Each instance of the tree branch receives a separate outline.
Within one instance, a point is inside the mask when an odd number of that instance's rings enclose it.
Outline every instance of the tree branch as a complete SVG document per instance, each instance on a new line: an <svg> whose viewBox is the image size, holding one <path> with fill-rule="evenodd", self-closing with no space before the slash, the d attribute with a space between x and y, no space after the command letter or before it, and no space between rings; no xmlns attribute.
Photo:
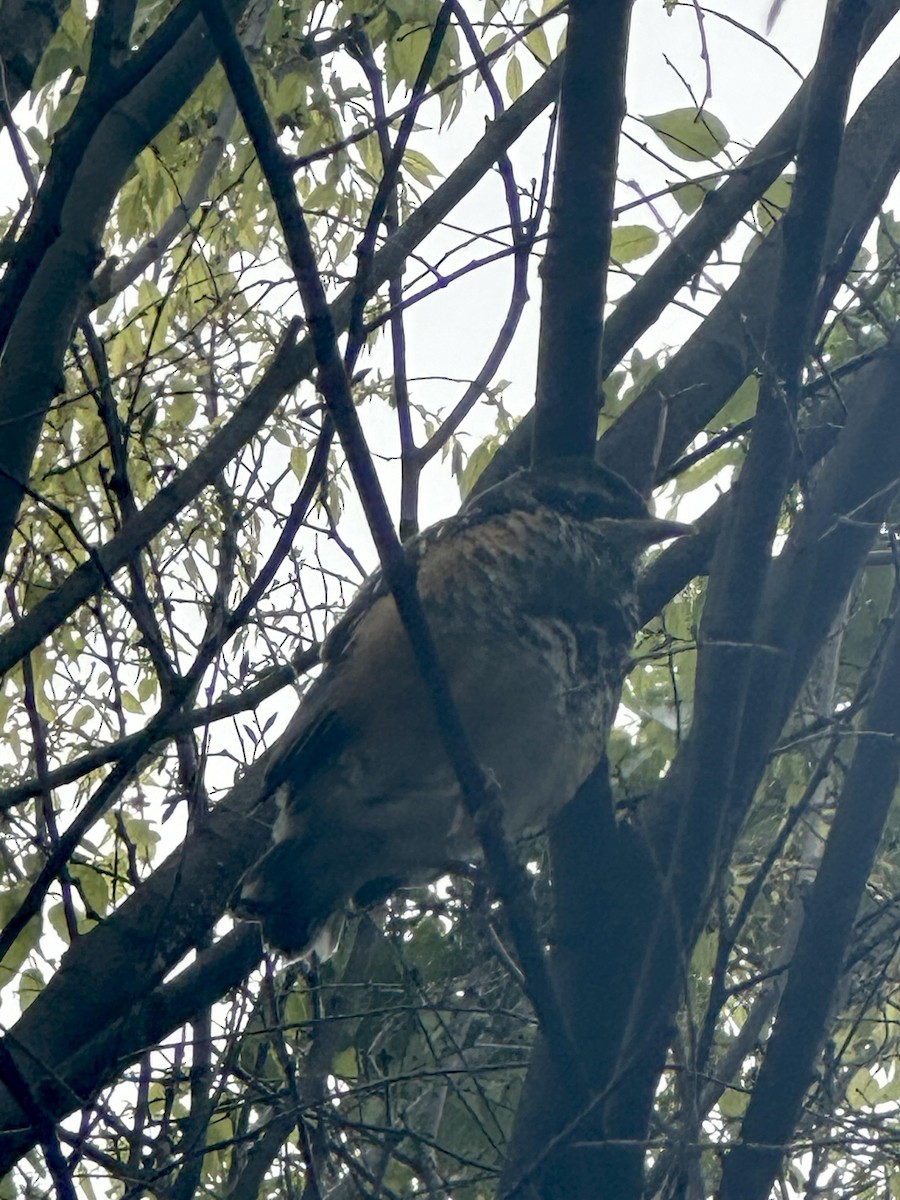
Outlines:
<svg viewBox="0 0 900 1200"><path fill-rule="evenodd" d="M571 0L560 104L558 151L546 255L542 267L543 286L537 372L533 457L535 462L574 455L591 456L595 440L601 389L600 365L607 278L611 242L620 130L625 113L624 81L632 0L597 5L593 0Z"/></svg>

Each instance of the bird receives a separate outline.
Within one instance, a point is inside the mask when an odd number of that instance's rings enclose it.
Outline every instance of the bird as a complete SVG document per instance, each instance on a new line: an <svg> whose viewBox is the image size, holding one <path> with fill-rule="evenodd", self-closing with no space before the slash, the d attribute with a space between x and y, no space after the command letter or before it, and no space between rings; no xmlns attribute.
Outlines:
<svg viewBox="0 0 900 1200"><path fill-rule="evenodd" d="M503 832L513 842L541 831L587 778L603 754L637 627L635 572L640 555L649 545L690 532L691 526L652 517L642 497L621 476L589 459L564 459L522 469L474 498L461 512L414 536L403 545L442 666L474 755L500 788ZM422 884L479 857L479 845L391 592L379 570L364 583L322 646L322 672L303 698L293 741L268 772L263 789L279 803L271 849L240 879L228 906L235 917L260 924L265 945L290 960L333 954L346 912L379 903L400 887Z"/></svg>

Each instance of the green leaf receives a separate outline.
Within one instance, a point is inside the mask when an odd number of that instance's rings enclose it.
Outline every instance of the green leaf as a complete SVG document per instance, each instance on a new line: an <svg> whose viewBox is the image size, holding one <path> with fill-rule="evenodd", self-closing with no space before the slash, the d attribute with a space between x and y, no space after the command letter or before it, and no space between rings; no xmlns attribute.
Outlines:
<svg viewBox="0 0 900 1200"><path fill-rule="evenodd" d="M25 135L35 152L41 165L46 165L50 157L50 148L48 143L42 132L34 126L32 126L25 130Z"/></svg>
<svg viewBox="0 0 900 1200"><path fill-rule="evenodd" d="M900 242L900 222L892 212L884 212L879 215L876 237L876 250L878 263L881 268L889 267L893 269L897 256L897 247Z"/></svg>
<svg viewBox="0 0 900 1200"><path fill-rule="evenodd" d="M392 1158L385 1173L384 1184L394 1196L416 1196L420 1194L420 1190L416 1185L416 1178L412 1169L408 1164Z"/></svg>
<svg viewBox="0 0 900 1200"><path fill-rule="evenodd" d="M87 864L71 864L70 869L71 876L78 881L86 901L93 911L102 916L106 913L109 902L109 885L107 877L95 868Z"/></svg>
<svg viewBox="0 0 900 1200"><path fill-rule="evenodd" d="M149 278L143 278L138 285L138 302L140 307L144 309L151 309L155 310L164 300L163 294L155 281Z"/></svg>
<svg viewBox="0 0 900 1200"><path fill-rule="evenodd" d="M763 233L768 233L782 217L786 211L790 203L793 185L793 175L785 174L778 178L764 194L756 206L756 213L758 221Z"/></svg>
<svg viewBox="0 0 900 1200"><path fill-rule="evenodd" d="M270 101L270 108L276 117L292 115L304 105L306 98L307 82L304 76L295 71L289 73L280 80Z"/></svg>
<svg viewBox="0 0 900 1200"><path fill-rule="evenodd" d="M701 161L713 159L726 146L730 139L727 128L721 120L705 109L701 111L693 107L672 109L668 112L645 117L644 121L661 139L670 151L678 157L688 161Z"/></svg>
<svg viewBox="0 0 900 1200"><path fill-rule="evenodd" d="M150 821L143 818L137 818L126 812L122 811L120 813L126 834L139 852L144 854L149 858L153 849L160 840L160 834Z"/></svg>
<svg viewBox="0 0 900 1200"><path fill-rule="evenodd" d="M302 481L306 476L308 460L308 455L306 449L302 446L295 446L290 453L290 466L292 471L297 478Z"/></svg>
<svg viewBox="0 0 900 1200"><path fill-rule="evenodd" d="M305 199L303 204L304 210L328 212L338 205L338 190L333 180L326 180L313 188ZM369 172L376 178L380 178L383 169L380 151L375 135L371 135L360 143L360 149Z"/></svg>
<svg viewBox="0 0 900 1200"><path fill-rule="evenodd" d="M900 1071L897 1070L895 1061L893 1077L888 1080L879 1090L878 1101L881 1103L890 1102L896 1104L900 1099Z"/></svg>
<svg viewBox="0 0 900 1200"><path fill-rule="evenodd" d="M420 23L415 25L407 24L401 25L389 46L389 50L400 79L410 88L414 83L430 41L431 31L429 27Z"/></svg>
<svg viewBox="0 0 900 1200"><path fill-rule="evenodd" d="M169 417L181 427L187 427L193 419L197 410L197 401L193 393L189 391L181 391L172 396L168 409Z"/></svg>
<svg viewBox="0 0 900 1200"><path fill-rule="evenodd" d="M536 26L525 35L525 43L540 62L545 66L550 63L552 56L543 26ZM525 11L525 19L527 23L535 22L537 18L532 9L528 8Z"/></svg>
<svg viewBox="0 0 900 1200"><path fill-rule="evenodd" d="M719 1099L718 1108L726 1118L736 1119L742 1117L746 1111L749 1100L748 1092L727 1088Z"/></svg>
<svg viewBox="0 0 900 1200"><path fill-rule="evenodd" d="M448 937L437 917L426 916L417 922L408 941L405 945L407 960L413 968L421 972L423 977L431 979L445 978L449 979L462 969L456 946L452 938Z"/></svg>
<svg viewBox="0 0 900 1200"><path fill-rule="evenodd" d="M63 17L40 62L31 85L33 93L60 77L64 73L78 68L85 74L88 66L89 46L89 27L84 0L78 0L63 9Z"/></svg>
<svg viewBox="0 0 900 1200"><path fill-rule="evenodd" d="M337 242L334 253L334 260L335 266L338 266L348 258L354 247L358 236L352 231L347 231Z"/></svg>
<svg viewBox="0 0 900 1200"><path fill-rule="evenodd" d="M332 1061L332 1073L336 1076L348 1079L357 1079L359 1072L359 1066L356 1048L350 1045L335 1055Z"/></svg>
<svg viewBox="0 0 900 1200"><path fill-rule="evenodd" d="M707 428L711 430L718 431L723 427L731 426L742 422L752 417L756 410L759 393L759 377L751 374L741 385L727 402Z"/></svg>
<svg viewBox="0 0 900 1200"><path fill-rule="evenodd" d="M682 496L707 484L718 476L727 467L741 462L745 454L738 444L729 444L700 459L676 477L674 483L676 494Z"/></svg>
<svg viewBox="0 0 900 1200"><path fill-rule="evenodd" d="M377 180L381 178L383 171L383 162L378 141L374 134L370 134L358 143L357 148L361 156L364 165L371 176Z"/></svg>
<svg viewBox="0 0 900 1200"><path fill-rule="evenodd" d="M407 149L403 156L403 164L405 168L418 182L428 185L433 177L442 177L442 174L426 155L416 150Z"/></svg>
<svg viewBox="0 0 900 1200"><path fill-rule="evenodd" d="M511 101L515 101L520 97L523 91L523 76L521 64L517 56L513 54L507 67L506 80L507 91Z"/></svg>
<svg viewBox="0 0 900 1200"><path fill-rule="evenodd" d="M624 264L646 256L656 250L659 240L659 234L650 227L639 225L617 225L612 230L611 257L618 262Z"/></svg>
<svg viewBox="0 0 900 1200"><path fill-rule="evenodd" d="M227 1143L233 1141L235 1132L231 1116L227 1111L220 1109L215 1112L206 1129L205 1141L208 1146L219 1143Z"/></svg>
<svg viewBox="0 0 900 1200"><path fill-rule="evenodd" d="M674 187L672 191L672 195L682 212L686 215L691 215L699 209L705 198L716 186L713 181L701 182L697 181L681 184Z"/></svg>
<svg viewBox="0 0 900 1200"><path fill-rule="evenodd" d="M78 103L79 97L75 91L71 91L63 96L51 114L47 126L47 133L50 138L67 124L69 119Z"/></svg>
<svg viewBox="0 0 900 1200"><path fill-rule="evenodd" d="M285 1028L293 1028L308 1023L313 1015L312 1005L308 991L296 985L288 995L285 1001L283 1011L283 1019Z"/></svg>
<svg viewBox="0 0 900 1200"><path fill-rule="evenodd" d="M856 1108L867 1108L877 1101L880 1088L868 1068L862 1067L856 1071L846 1089L846 1096L849 1103Z"/></svg>
<svg viewBox="0 0 900 1200"><path fill-rule="evenodd" d="M51 927L58 935L61 938L68 943L70 939L68 929L65 906L63 902L59 901L51 906L47 911L47 916Z"/></svg>
<svg viewBox="0 0 900 1200"><path fill-rule="evenodd" d="M30 919L5 955L0 966L0 991L17 977L18 969L38 943L42 924L40 917L36 916ZM0 893L0 928L5 928L10 919L15 915L29 890L28 882L15 885Z"/></svg>

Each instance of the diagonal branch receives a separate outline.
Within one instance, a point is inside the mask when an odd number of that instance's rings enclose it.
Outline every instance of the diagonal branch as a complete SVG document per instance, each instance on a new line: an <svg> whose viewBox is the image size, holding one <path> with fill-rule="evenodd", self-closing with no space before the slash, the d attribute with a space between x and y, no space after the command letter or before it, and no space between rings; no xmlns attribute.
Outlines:
<svg viewBox="0 0 900 1200"><path fill-rule="evenodd" d="M741 1140L726 1157L719 1196L724 1200L765 1200L793 1133L803 1098L812 1079L856 915L879 845L900 776L900 622L895 611L872 697L861 724L861 736L836 810L774 1026L741 1129Z"/></svg>
<svg viewBox="0 0 900 1200"><path fill-rule="evenodd" d="M418 595L414 571L393 528L389 510L362 431L306 222L300 207L287 159L281 150L242 49L220 0L202 0L203 10L276 205L289 256L305 311L318 369L318 383L346 455L382 565L425 687L433 700L441 739L459 783L465 806L474 823L497 889L505 902L513 938L523 966L530 1000L573 1088L578 1089L583 1072L560 1011L530 905L530 886L504 835L499 797L476 759L461 720Z"/></svg>
<svg viewBox="0 0 900 1200"><path fill-rule="evenodd" d="M712 879L717 867L718 842L727 819L736 749L752 661L760 654L772 653L756 641L755 628L782 504L798 448L796 421L802 370L812 335L812 324L846 112L866 6L855 0L844 0L826 21L818 58L824 64L809 95L791 205L785 218L779 273L763 360L763 377L750 447L726 531L717 541L700 633L693 730L682 756L679 789L684 804L671 868L673 881L691 862L693 871L705 863ZM691 945L693 919L682 922L681 935Z"/></svg>

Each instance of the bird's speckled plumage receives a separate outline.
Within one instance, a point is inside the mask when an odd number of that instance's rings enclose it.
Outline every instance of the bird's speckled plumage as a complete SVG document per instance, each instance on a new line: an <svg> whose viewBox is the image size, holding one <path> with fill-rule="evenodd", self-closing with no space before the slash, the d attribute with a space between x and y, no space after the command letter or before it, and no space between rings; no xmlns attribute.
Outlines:
<svg viewBox="0 0 900 1200"><path fill-rule="evenodd" d="M620 478L591 463L566 462L520 473L477 498L462 515L443 521L407 543L423 607L473 750L500 785L506 833L513 839L541 829L579 787L599 759L613 718L619 683L635 631L634 564L642 549L684 528L650 518L641 498ZM231 905L237 916L260 921L266 943L293 956L304 953L349 901L372 902L404 883L421 882L479 851L439 737L430 699L423 687L392 597L377 573L365 584L324 646L325 670L304 701L305 720L292 749L270 772L270 790L278 789L280 808L273 849L242 879Z"/></svg>

